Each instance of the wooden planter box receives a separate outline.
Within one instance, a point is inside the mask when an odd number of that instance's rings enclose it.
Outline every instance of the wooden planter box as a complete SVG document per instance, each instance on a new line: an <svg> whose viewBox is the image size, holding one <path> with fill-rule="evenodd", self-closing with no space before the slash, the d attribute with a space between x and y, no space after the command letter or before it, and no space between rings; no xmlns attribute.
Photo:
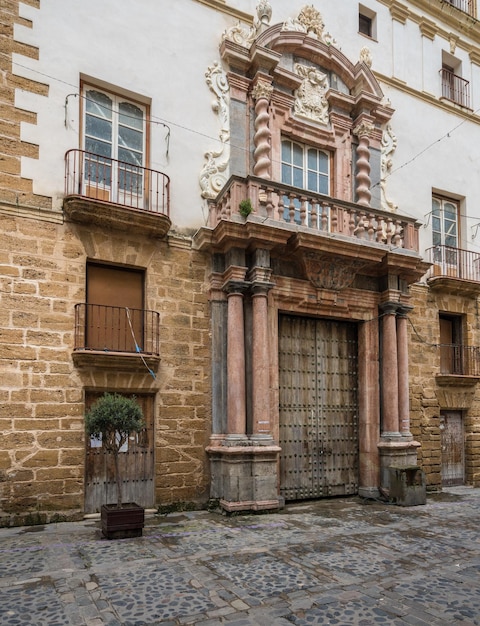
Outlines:
<svg viewBox="0 0 480 626"><path fill-rule="evenodd" d="M144 524L144 508L134 503L124 503L121 508L113 504L102 505L101 510L101 526L103 536L109 539L117 539L137 537L142 536Z"/></svg>

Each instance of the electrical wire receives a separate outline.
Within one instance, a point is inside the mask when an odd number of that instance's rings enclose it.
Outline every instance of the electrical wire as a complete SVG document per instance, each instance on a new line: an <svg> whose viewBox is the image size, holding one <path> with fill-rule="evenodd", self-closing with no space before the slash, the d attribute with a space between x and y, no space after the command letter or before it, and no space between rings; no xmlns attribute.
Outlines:
<svg viewBox="0 0 480 626"><path fill-rule="evenodd" d="M136 339L135 334L131 320L129 307L125 307L125 309L131 333L135 346L136 351L139 355L143 363L150 374L155 381L157 375L153 371L148 365L142 353L142 350L138 343Z"/></svg>

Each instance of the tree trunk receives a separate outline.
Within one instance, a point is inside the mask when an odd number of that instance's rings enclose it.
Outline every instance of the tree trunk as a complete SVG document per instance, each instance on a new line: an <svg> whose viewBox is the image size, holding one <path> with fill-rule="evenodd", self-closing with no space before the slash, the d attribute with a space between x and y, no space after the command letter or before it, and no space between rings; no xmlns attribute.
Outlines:
<svg viewBox="0 0 480 626"><path fill-rule="evenodd" d="M114 454L114 460L115 474L117 493L117 504L120 509L122 505L122 490L121 479L119 469L119 457L118 453Z"/></svg>

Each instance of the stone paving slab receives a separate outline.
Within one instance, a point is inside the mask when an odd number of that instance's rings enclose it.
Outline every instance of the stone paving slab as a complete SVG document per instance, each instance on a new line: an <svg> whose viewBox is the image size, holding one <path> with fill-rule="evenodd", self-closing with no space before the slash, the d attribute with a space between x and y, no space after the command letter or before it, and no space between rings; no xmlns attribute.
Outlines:
<svg viewBox="0 0 480 626"><path fill-rule="evenodd" d="M352 497L288 505L283 511L271 514L226 516L204 511L149 517L142 538L111 541L102 539L98 520L0 530L0 626L176 626L194 624L201 626L314 626L326 624L366 626L371 624L428 626L456 624L480 626L480 490L464 487L429 495L425 507L398 507Z"/></svg>

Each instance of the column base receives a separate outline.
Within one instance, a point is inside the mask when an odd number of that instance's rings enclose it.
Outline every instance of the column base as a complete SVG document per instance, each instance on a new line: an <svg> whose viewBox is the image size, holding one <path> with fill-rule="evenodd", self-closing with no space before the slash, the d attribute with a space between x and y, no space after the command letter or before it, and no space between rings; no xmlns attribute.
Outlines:
<svg viewBox="0 0 480 626"><path fill-rule="evenodd" d="M251 445L234 447L228 446L206 448L210 458L211 478L210 497L219 500L221 506L226 512L243 511L258 511L275 510L281 508L282 502L277 490L277 478L278 456L281 448L275 445L268 445L257 446Z"/></svg>
<svg viewBox="0 0 480 626"><path fill-rule="evenodd" d="M390 433L383 434L378 445L380 456L380 485L382 492L388 493L390 488L390 467L412 467L417 466L417 450L421 444L415 440L407 441L400 436L393 439Z"/></svg>

